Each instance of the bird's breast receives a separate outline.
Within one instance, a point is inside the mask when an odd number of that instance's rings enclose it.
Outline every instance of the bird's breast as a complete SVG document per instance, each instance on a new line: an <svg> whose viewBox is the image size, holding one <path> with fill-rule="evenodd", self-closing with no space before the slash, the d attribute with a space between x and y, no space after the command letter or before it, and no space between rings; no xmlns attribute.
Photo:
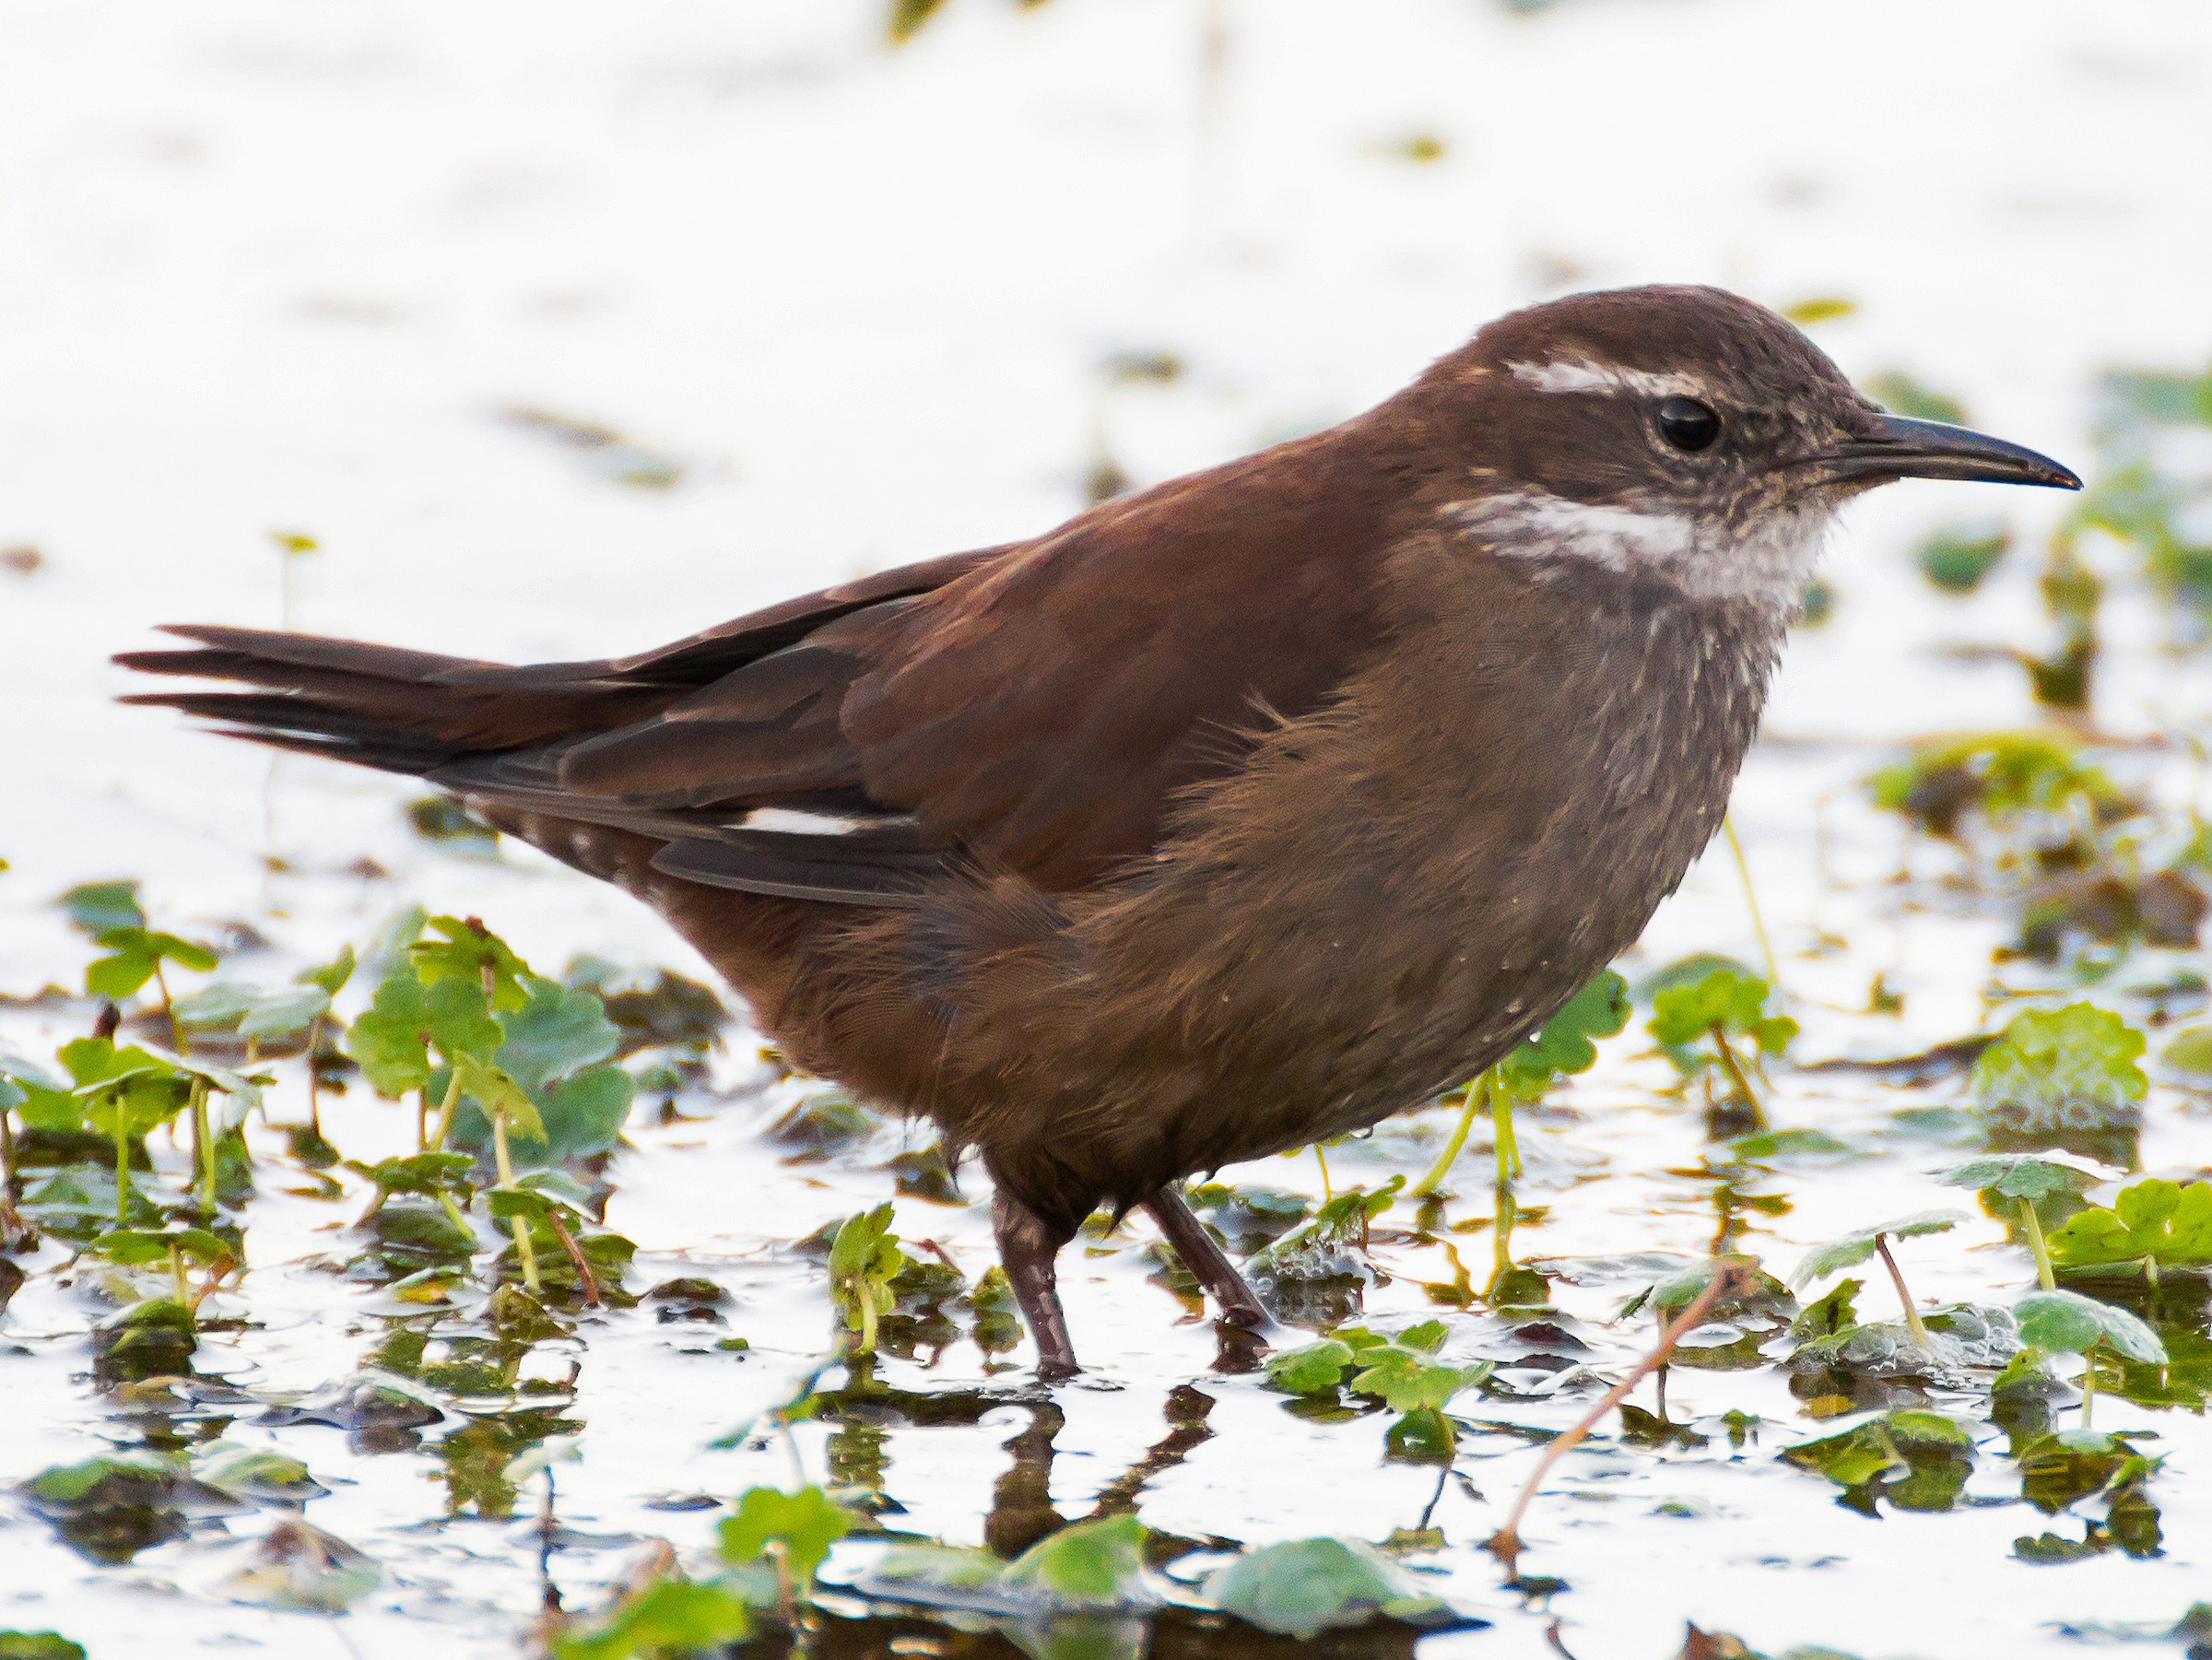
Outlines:
<svg viewBox="0 0 2212 1660"><path fill-rule="evenodd" d="M1074 924L1085 972L1077 987L1106 1071L1157 1078L1158 1100L1144 1116L1218 1160L1248 1156L1367 1124L1474 1075L1552 1012L1633 939L1720 825L1730 786L1756 726L1774 643L1762 621L1719 607L1632 602L1454 613L1363 671L1335 705L1271 733L1241 771L1192 799L1152 865Z"/></svg>

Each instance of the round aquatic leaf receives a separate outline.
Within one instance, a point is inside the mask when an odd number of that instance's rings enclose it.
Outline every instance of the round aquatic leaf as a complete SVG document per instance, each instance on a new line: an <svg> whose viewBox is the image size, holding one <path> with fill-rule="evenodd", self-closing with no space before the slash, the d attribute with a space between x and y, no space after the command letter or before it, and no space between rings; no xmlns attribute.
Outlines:
<svg viewBox="0 0 2212 1660"><path fill-rule="evenodd" d="M527 981L527 1001L519 1008L500 1017L503 1037L494 1059L526 1089L535 1091L614 1055L621 1041L620 1030L607 1018L602 999L588 990L572 990L549 980Z"/></svg>
<svg viewBox="0 0 2212 1660"><path fill-rule="evenodd" d="M279 1522L256 1546L247 1565L225 1580L221 1588L235 1601L264 1604L274 1608L337 1615L378 1586L382 1573L373 1559L346 1541L301 1520Z"/></svg>
<svg viewBox="0 0 2212 1660"><path fill-rule="evenodd" d="M1021 1610L998 1586L1006 1562L988 1549L927 1544L895 1547L858 1577L852 1587L864 1595L881 1600L989 1614L1017 1614Z"/></svg>
<svg viewBox="0 0 2212 1660"><path fill-rule="evenodd" d="M1142 1548L1150 1531L1134 1516L1126 1514L1077 1523L1047 1536L1010 1563L1000 1577L1001 1588L1030 1609L1059 1613L1155 1607L1162 1599L1143 1561Z"/></svg>
<svg viewBox="0 0 2212 1660"><path fill-rule="evenodd" d="M569 1628L554 1639L552 1652L558 1660L637 1660L637 1656L716 1653L749 1635L752 1627L748 1603L739 1592L729 1587L663 1578L629 1595L609 1613Z"/></svg>
<svg viewBox="0 0 2212 1660"><path fill-rule="evenodd" d="M2161 1266L2200 1267L2212 1264L2212 1183L2180 1183L2148 1177L2120 1191L2111 1207L2091 1207L2075 1215L2048 1236L2053 1262L2063 1267L2081 1267L2148 1259Z"/></svg>
<svg viewBox="0 0 2212 1660"><path fill-rule="evenodd" d="M1948 1209L1919 1213L1853 1232L1816 1248L1803 1260L1789 1279L1792 1286L1802 1287L1866 1261L1876 1254L1881 1239L1902 1238L1944 1231L1969 1219L1961 1213Z"/></svg>
<svg viewBox="0 0 2212 1660"><path fill-rule="evenodd" d="M770 1488L754 1488L742 1496L735 1513L720 1523L722 1554L729 1561L740 1563L762 1559L771 1543L780 1543L794 1577L806 1582L829 1554L830 1547L850 1531L855 1519L851 1512L830 1501L819 1488L810 1486L790 1494Z"/></svg>
<svg viewBox="0 0 2212 1660"><path fill-rule="evenodd" d="M2212 1024L2200 1024L2185 1028L2174 1036L2162 1052L2162 1057L2166 1064L2181 1071L2195 1074L2212 1074Z"/></svg>
<svg viewBox="0 0 2212 1660"><path fill-rule="evenodd" d="M1406 1571L1365 1544L1334 1537L1279 1543L1250 1552L1214 1572L1205 1583L1205 1595L1214 1607L1263 1630L1305 1641L1326 1630L1360 1626L1379 1617L1417 1620L1448 1612L1447 1604L1425 1592Z"/></svg>
<svg viewBox="0 0 2212 1660"><path fill-rule="evenodd" d="M1971 1085L1985 1108L2031 1129L2060 1127L2092 1128L2132 1121L2149 1083L2138 1063L2147 1041L2116 1014L2083 1001L2051 1011L2030 1011L2016 1018L1977 1060Z"/></svg>
<svg viewBox="0 0 2212 1660"><path fill-rule="evenodd" d="M316 985L299 985L260 995L244 1013L238 1029L242 1039L287 1036L306 1030L328 1013L331 1006L331 994Z"/></svg>
<svg viewBox="0 0 2212 1660"><path fill-rule="evenodd" d="M0 1660L87 1660L87 1651L79 1644L53 1631L28 1632L18 1631L0 1631Z"/></svg>
<svg viewBox="0 0 2212 1660"><path fill-rule="evenodd" d="M1354 1353L1350 1346L1333 1337L1273 1355L1265 1365L1265 1380L1273 1387L1296 1395L1320 1394L1336 1386L1353 1364Z"/></svg>
<svg viewBox="0 0 2212 1660"><path fill-rule="evenodd" d="M221 1440L194 1448L188 1457L194 1476L218 1489L242 1499L298 1503L328 1495L329 1489L313 1478L307 1466L299 1459L269 1448L254 1448Z"/></svg>
<svg viewBox="0 0 2212 1660"><path fill-rule="evenodd" d="M73 925L94 937L119 928L144 927L147 919L137 896L140 884L135 879L80 884L64 893L59 901Z"/></svg>
<svg viewBox="0 0 2212 1660"><path fill-rule="evenodd" d="M2006 1197L2039 1200L2062 1194L2080 1194L2098 1184L2105 1176L2053 1159L2027 1154L1988 1156L1971 1160L1946 1172L1942 1178L1947 1184L1980 1191L1994 1191Z"/></svg>
<svg viewBox="0 0 2212 1660"><path fill-rule="evenodd" d="M2151 1326L2128 1311L2072 1291L2056 1290L2033 1293L2016 1305L2015 1313L2021 1339L2033 1348L2051 1352L2088 1353L2100 1343L2129 1360L2161 1365L2170 1359L2164 1344Z"/></svg>
<svg viewBox="0 0 2212 1660"><path fill-rule="evenodd" d="M1500 1063L1500 1074L1507 1089L1519 1099L1533 1100L1547 1089L1556 1076L1583 1073L1596 1062L1595 1038L1614 1036L1623 1030L1633 1009L1625 979L1609 970L1600 973L1578 992L1527 1041L1516 1045Z"/></svg>

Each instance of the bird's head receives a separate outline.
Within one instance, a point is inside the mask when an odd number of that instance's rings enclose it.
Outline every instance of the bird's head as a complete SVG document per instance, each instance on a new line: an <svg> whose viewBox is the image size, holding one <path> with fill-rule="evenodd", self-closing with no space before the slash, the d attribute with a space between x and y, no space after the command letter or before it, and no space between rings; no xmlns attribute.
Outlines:
<svg viewBox="0 0 2212 1660"><path fill-rule="evenodd" d="M1457 529L1547 582L1594 566L1634 580L1663 582L1696 599L1744 601L1785 613L1798 605L1832 514L1850 497L1891 480L1917 477L2081 488L2073 472L2033 451L1965 429L1889 416L1859 393L1824 354L1783 317L1739 297L1704 287L1645 287L1578 295L1510 314L1488 325L1467 347L1437 363L1418 386L1430 398L1424 424L1458 462L1441 511Z"/></svg>

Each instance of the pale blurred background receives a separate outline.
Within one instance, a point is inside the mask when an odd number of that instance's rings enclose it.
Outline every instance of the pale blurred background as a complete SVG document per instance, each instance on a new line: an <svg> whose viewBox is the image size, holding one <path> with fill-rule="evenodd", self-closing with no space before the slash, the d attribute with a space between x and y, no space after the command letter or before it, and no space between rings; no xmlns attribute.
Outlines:
<svg viewBox="0 0 2212 1660"><path fill-rule="evenodd" d="M952 0L894 49L882 0L632 0L628 4L302 0L10 0L0 18L0 830L12 980L65 938L44 901L72 880L134 874L201 915L246 912L265 895L265 849L306 868L410 858L396 784L299 762L265 816L265 759L107 701L124 678L103 661L168 618L276 624L285 615L274 530L320 542L294 563L293 623L496 658L635 650L846 573L1044 529L1113 481L1148 482L1351 414L1500 311L1571 288L1655 279L1717 281L1775 305L1839 298L1856 308L1812 331L1856 375L1905 369L2006 435L2077 458L2101 364L2198 364L2212 347L2210 13L2188 0L1809 6L1770 0L1576 0L1533 9L1485 0ZM1977 492L1909 485L1868 506L1831 559L1837 622L1792 659L1773 729L1877 736L1923 729L1928 710L1883 705L1879 654L1946 628L1902 559L1908 533ZM2024 718L2017 675L1961 680L1956 720ZM2033 624L2032 571L2020 569L1980 618ZM2024 525L2057 504L2002 501Z"/></svg>

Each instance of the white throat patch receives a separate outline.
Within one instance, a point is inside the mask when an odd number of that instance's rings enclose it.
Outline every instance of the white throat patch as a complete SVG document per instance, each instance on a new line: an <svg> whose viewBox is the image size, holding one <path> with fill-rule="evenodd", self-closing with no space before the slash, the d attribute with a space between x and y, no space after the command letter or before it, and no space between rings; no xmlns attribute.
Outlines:
<svg viewBox="0 0 2212 1660"><path fill-rule="evenodd" d="M1672 512L1587 503L1533 489L1501 492L1446 504L1443 516L1502 558L1532 563L1540 580L1551 581L1575 563L1593 564L1619 574L1665 580L1692 599L1747 601L1781 613L1795 610L1816 569L1831 513L1822 511L1774 513L1742 536L1701 529L1692 518Z"/></svg>

